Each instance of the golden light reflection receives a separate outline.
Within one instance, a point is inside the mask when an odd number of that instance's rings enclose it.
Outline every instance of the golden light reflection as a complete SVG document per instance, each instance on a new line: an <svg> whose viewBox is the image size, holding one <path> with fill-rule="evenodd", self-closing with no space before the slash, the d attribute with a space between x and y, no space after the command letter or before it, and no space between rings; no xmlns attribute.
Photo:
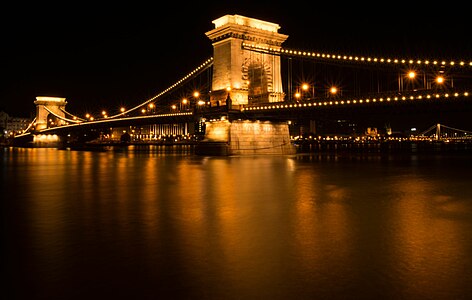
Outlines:
<svg viewBox="0 0 472 300"><path fill-rule="evenodd" d="M321 252L316 251L319 241L319 235L315 232L319 230L319 225L316 210L320 208L317 206L320 195L317 191L319 187L319 177L310 174L310 172L303 172L301 171L296 178L298 187L297 190L298 192L296 202L296 215L295 220L299 221L295 225L294 232L296 240L296 250L299 254L300 260L299 264L310 270L314 268L320 259Z"/></svg>
<svg viewBox="0 0 472 300"><path fill-rule="evenodd" d="M444 216L451 212L461 213L464 208L462 203L456 202L449 196L443 195L435 189L434 183L414 176L404 176L393 183L393 189L398 191L398 199L393 218L398 221L396 228L392 229L392 233L396 236L395 247L391 255L399 255L396 259L402 267L403 275L403 284L409 288L416 297L423 297L425 292L431 295L440 295L442 289L451 287L445 287L441 282L450 282L447 278L456 278L460 276L460 258L468 255L467 250L462 248L461 235L466 234L460 230L456 222ZM459 273L454 274L455 270Z"/></svg>
<svg viewBox="0 0 472 300"><path fill-rule="evenodd" d="M178 235L186 254L183 260L193 269L198 269L205 270L207 262L212 259L207 251L209 246L214 247L217 249L222 246L215 242L224 235L220 222L214 223L210 220L221 220L220 205L223 205L231 195L226 194L217 190L229 188L219 180L225 181L227 176L232 176L225 172L226 168L225 163L221 162L217 166L221 172L221 174L213 172L211 167L202 175L202 170L205 166L198 164L192 164L186 165L178 170L175 179L175 185L179 188L174 191L176 199L181 199L176 205L174 213L176 218L180 220L176 233ZM225 266L221 266L223 271ZM216 198L220 201L215 202Z"/></svg>
<svg viewBox="0 0 472 300"><path fill-rule="evenodd" d="M68 207L60 205L63 195L67 193L67 187L63 187L63 178L57 175L57 168L61 169L67 166L67 152L62 152L56 149L41 148L43 149L31 149L33 156L29 157L28 162L29 167L23 172L34 172L35 176L30 179L26 186L35 186L35 189L24 189L28 196L27 199L33 199L29 206L30 214L30 221L28 225L34 237L34 246L43 258L49 261L55 261L62 258L57 256L64 252L62 241L67 237L67 231L64 226L59 228L56 224L62 224ZM49 157L55 157L55 164L48 164ZM48 181L47 185L41 184ZM52 188L56 189L52 194Z"/></svg>
<svg viewBox="0 0 472 300"><path fill-rule="evenodd" d="M145 173L143 175L141 203L141 206L139 210L141 218L143 223L147 225L143 227L143 233L151 244L157 244L158 242L159 233L162 210L159 204L159 187L158 183L162 180L162 175L159 171L158 163L159 162L152 158L143 161ZM153 257L155 254L153 249L149 248L148 256ZM127 176L124 176L122 184L125 185Z"/></svg>
<svg viewBox="0 0 472 300"><path fill-rule="evenodd" d="M205 176L203 183L203 199L212 199L217 202L206 204L206 219L218 220L218 223L208 224L207 234L212 234L214 243L217 236L218 243L212 247L221 251L220 256L224 258L224 262L220 262L219 266L223 269L223 273L236 284L235 288L243 290L249 288L246 284L250 281L257 286L265 283L270 277L279 274L276 264L271 263L271 259L285 253L282 249L287 244L281 240L290 235L286 232L291 230L280 221L290 203L278 201L280 193L284 194L291 190L291 184L282 180L274 170L274 161L270 159L258 158L222 160L216 158L205 160L203 167ZM241 274L251 277L241 281Z"/></svg>
<svg viewBox="0 0 472 300"><path fill-rule="evenodd" d="M470 278L470 203L468 199L467 180L452 177L446 184L441 176L418 175L415 168L403 169L402 164L385 164L369 158L356 161L311 159L258 156L252 157L199 157L143 152L139 145L115 151L61 151L54 149L15 149L16 160L13 168L5 169L21 179L23 190L18 191L15 206L22 200L24 211L20 214L26 222L19 229L27 231L26 243L34 264L45 266L44 274L53 278L74 270L84 262L94 271L96 262L121 266L137 265L140 272L154 276L167 276L168 266L177 266L176 271L198 284L231 283L231 290L250 293L264 287L282 284L316 290L328 295L332 289L345 288L367 289L368 296L388 288L389 295L410 299L459 299ZM91 254L86 262L79 254L87 252ZM212 274L215 278L209 279L201 274ZM359 169L366 173L359 177Z"/></svg>
<svg viewBox="0 0 472 300"><path fill-rule="evenodd" d="M293 219L298 221L295 226L294 231L296 242L295 250L298 253L300 268L305 268L307 273L315 272L318 266L328 263L335 266L344 264L348 269L350 260L349 258L354 246L352 241L354 226L348 216L347 210L349 206L345 206L346 192L342 187L333 184L327 185L322 182L322 176L316 174L311 170L299 170L296 175L295 179L295 183L297 187L296 204L296 215ZM335 249L337 250L327 253L318 249Z"/></svg>

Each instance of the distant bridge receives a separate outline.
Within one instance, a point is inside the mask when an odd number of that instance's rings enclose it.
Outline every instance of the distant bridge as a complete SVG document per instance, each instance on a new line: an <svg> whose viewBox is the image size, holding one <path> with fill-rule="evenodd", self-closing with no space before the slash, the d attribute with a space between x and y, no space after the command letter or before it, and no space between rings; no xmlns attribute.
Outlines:
<svg viewBox="0 0 472 300"><path fill-rule="evenodd" d="M445 125L438 123L423 131L416 136L423 139L427 139L441 141L472 141L472 131L469 131L455 128Z"/></svg>

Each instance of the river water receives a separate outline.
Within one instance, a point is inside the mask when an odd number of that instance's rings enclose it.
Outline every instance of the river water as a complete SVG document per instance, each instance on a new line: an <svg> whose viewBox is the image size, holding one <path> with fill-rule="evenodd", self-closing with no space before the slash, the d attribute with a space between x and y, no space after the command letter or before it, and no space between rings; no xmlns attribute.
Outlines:
<svg viewBox="0 0 472 300"><path fill-rule="evenodd" d="M51 149L17 148L1 148L2 236L4 253L2 263L5 299L472 299L472 153L332 154L312 154L213 157L195 155L189 147L154 146L129 148L109 148L102 151L78 151Z"/></svg>

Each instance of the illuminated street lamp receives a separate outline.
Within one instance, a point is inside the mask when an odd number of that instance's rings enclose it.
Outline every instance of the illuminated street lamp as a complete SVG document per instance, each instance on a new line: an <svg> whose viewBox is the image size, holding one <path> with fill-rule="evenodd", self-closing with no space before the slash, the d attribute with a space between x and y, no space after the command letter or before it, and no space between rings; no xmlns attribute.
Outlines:
<svg viewBox="0 0 472 300"><path fill-rule="evenodd" d="M154 113L154 111L155 107L156 107L154 103L149 103L151 104L148 104L149 111L153 113Z"/></svg>
<svg viewBox="0 0 472 300"><path fill-rule="evenodd" d="M193 109L202 108L205 103L205 101L199 99L200 95L201 94L197 91L194 91L193 96L195 99L195 105Z"/></svg>
<svg viewBox="0 0 472 300"><path fill-rule="evenodd" d="M302 99L310 98L314 97L314 85L311 86L312 89L310 94L310 84L306 83L302 83L301 88L302 91L301 96Z"/></svg>
<svg viewBox="0 0 472 300"><path fill-rule="evenodd" d="M407 90L409 85L413 90L415 85L414 85L416 78L417 75L415 71L413 70L411 70L406 73L406 78L408 79L407 84ZM403 86L402 89L403 91Z"/></svg>
<svg viewBox="0 0 472 300"><path fill-rule="evenodd" d="M330 94L334 96L335 95L339 92L338 91L337 87L333 86L332 86L329 91Z"/></svg>
<svg viewBox="0 0 472 300"><path fill-rule="evenodd" d="M188 103L189 102L187 98L183 98L181 101L181 103L182 109L186 110L187 109L187 105Z"/></svg>
<svg viewBox="0 0 472 300"><path fill-rule="evenodd" d="M443 84L445 80L443 76L437 76L435 81L436 81L437 84Z"/></svg>
<svg viewBox="0 0 472 300"><path fill-rule="evenodd" d="M434 80L434 82L436 86L436 88L441 88L445 86L446 80L444 76L440 75L438 75Z"/></svg>
<svg viewBox="0 0 472 300"><path fill-rule="evenodd" d="M410 85L410 83L413 87L413 83L416 77L416 72L413 70L409 70L406 74L404 73L400 74L399 72L398 77L398 87L399 91L403 91L404 89L404 78L408 79L407 80L407 85Z"/></svg>

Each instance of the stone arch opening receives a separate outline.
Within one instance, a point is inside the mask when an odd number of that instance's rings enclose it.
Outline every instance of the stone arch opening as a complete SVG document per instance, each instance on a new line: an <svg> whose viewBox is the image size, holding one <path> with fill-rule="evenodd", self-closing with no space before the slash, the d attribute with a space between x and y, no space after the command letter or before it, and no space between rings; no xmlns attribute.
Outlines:
<svg viewBox="0 0 472 300"><path fill-rule="evenodd" d="M251 104L266 102L268 101L270 93L272 92L272 69L270 65L265 61L259 58L255 59L251 58L246 59L242 69L242 78L246 85L248 92L248 103Z"/></svg>

